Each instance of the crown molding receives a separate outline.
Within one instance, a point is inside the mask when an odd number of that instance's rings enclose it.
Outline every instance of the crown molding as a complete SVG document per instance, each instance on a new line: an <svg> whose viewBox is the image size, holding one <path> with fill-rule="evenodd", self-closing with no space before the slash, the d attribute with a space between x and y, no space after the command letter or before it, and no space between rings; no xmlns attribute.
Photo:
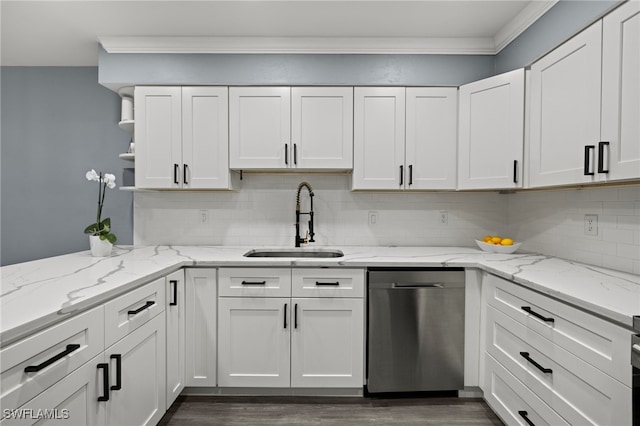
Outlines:
<svg viewBox="0 0 640 426"><path fill-rule="evenodd" d="M99 37L99 42L108 53L156 53L241 54L413 54L490 55L495 54L494 40L490 37L484 38L430 38L408 37Z"/></svg>
<svg viewBox="0 0 640 426"><path fill-rule="evenodd" d="M503 49L543 15L560 0L537 0L531 2L517 15L495 34L494 39L495 55Z"/></svg>

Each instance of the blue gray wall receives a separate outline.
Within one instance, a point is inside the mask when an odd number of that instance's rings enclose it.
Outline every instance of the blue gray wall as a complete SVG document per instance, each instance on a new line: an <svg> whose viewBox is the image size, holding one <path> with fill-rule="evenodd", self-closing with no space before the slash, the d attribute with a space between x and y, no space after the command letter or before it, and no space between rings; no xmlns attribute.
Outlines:
<svg viewBox="0 0 640 426"><path fill-rule="evenodd" d="M614 5L616 1L572 1L562 0L497 56L407 55L163 55L108 54L100 50L99 67L1 67L1 144L0 263L4 265L88 249L88 241L82 231L95 217L97 188L83 177L89 168L113 172L122 183L122 170L128 165L117 156L126 150L131 136L118 128L120 109L119 96L98 84L207 84L304 85L313 84L378 85L458 85L527 65L599 17ZM107 195L105 214L111 217L120 244L132 244L132 194L120 191L110 191Z"/></svg>
<svg viewBox="0 0 640 426"><path fill-rule="evenodd" d="M117 157L119 153L126 152L131 136L117 126L120 116L120 99L118 95L99 85L97 81L97 67L2 67L1 72L1 222L1 263L4 265L88 249L88 238L82 231L96 218L98 183L86 181L85 172L90 169L114 173L120 185L125 162ZM107 192L103 217L110 217L119 244L132 244L132 193L117 190Z"/></svg>

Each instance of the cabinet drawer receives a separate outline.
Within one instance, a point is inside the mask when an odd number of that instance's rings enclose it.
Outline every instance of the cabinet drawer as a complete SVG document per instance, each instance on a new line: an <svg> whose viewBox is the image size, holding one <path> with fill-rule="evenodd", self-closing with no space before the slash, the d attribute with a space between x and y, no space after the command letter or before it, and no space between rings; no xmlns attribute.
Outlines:
<svg viewBox="0 0 640 426"><path fill-rule="evenodd" d="M526 424L524 416L537 426L548 425L559 426L568 424L565 420L526 387L490 355L486 354L485 382L484 397L493 410L497 413L506 424Z"/></svg>
<svg viewBox="0 0 640 426"><path fill-rule="evenodd" d="M161 278L127 293L105 304L105 347L108 347L165 310L165 278Z"/></svg>
<svg viewBox="0 0 640 426"><path fill-rule="evenodd" d="M291 268L220 268L218 273L219 289L219 296L244 297L291 297Z"/></svg>
<svg viewBox="0 0 640 426"><path fill-rule="evenodd" d="M487 352L492 356L534 393L571 424L594 425L631 424L631 389L533 331L492 307L487 307Z"/></svg>
<svg viewBox="0 0 640 426"><path fill-rule="evenodd" d="M630 358L629 343L633 332L561 302L498 277L486 274L486 290L487 303L534 331L626 385L631 387L631 375L629 371ZM546 322L535 315L537 314L547 319L554 319Z"/></svg>
<svg viewBox="0 0 640 426"><path fill-rule="evenodd" d="M104 312L102 307L98 307L87 312L80 314L13 344L0 350L0 387L1 391L0 404L3 408L17 408L54 384L104 350ZM28 366L38 367L40 371L24 372Z"/></svg>
<svg viewBox="0 0 640 426"><path fill-rule="evenodd" d="M342 269L338 268L328 269L315 268L313 269L292 269L292 297L347 297L362 298L364 295L365 271L361 269Z"/></svg>

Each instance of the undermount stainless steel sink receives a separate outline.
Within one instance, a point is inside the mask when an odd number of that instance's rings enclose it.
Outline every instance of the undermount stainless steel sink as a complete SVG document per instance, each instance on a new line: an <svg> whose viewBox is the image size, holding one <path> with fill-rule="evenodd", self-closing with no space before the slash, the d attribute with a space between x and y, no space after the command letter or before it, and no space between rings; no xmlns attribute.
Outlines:
<svg viewBox="0 0 640 426"><path fill-rule="evenodd" d="M263 249L253 249L243 254L244 257L286 257L309 258L334 258L343 257L344 255L342 251L334 249L329 249L315 248L311 249L307 248L287 248L279 249L281 248L272 249L267 248Z"/></svg>

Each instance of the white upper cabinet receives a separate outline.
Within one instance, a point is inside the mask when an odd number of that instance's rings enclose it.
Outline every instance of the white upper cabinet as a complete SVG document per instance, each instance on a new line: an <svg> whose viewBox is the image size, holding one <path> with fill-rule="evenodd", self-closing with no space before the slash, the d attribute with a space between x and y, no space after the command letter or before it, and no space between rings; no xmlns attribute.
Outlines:
<svg viewBox="0 0 640 426"><path fill-rule="evenodd" d="M405 89L390 87L383 88L363 87L356 87L354 91L354 154L353 189L402 189L404 185L404 164L405 120Z"/></svg>
<svg viewBox="0 0 640 426"><path fill-rule="evenodd" d="M601 142L609 142L599 144L602 157L598 158L600 169L609 170L608 174L600 174L602 180L628 179L640 177L640 1L631 1L624 4L603 19L602 102L602 129Z"/></svg>
<svg viewBox="0 0 640 426"><path fill-rule="evenodd" d="M228 96L226 87L144 87L135 88L136 118L141 124L135 128L136 152L136 187L158 189L229 189L228 152Z"/></svg>
<svg viewBox="0 0 640 426"><path fill-rule="evenodd" d="M401 189L455 189L457 100L457 88L403 88L387 87L383 88L357 87L355 91L354 112L354 154L353 189L373 189L378 190Z"/></svg>
<svg viewBox="0 0 640 426"><path fill-rule="evenodd" d="M406 174L405 189L456 189L456 156L458 92L456 88L437 88L406 88L406 126L405 159Z"/></svg>
<svg viewBox="0 0 640 426"><path fill-rule="evenodd" d="M229 164L232 169L256 169L287 168L292 162L289 153L291 144L290 131L290 87L230 87L229 92L229 143L230 147L229 158Z"/></svg>
<svg viewBox="0 0 640 426"><path fill-rule="evenodd" d="M232 87L230 91L230 165L231 169L352 169L353 87Z"/></svg>
<svg viewBox="0 0 640 426"><path fill-rule="evenodd" d="M505 189L521 187L524 126L524 68L513 71L468 84L460 87L458 175L458 189Z"/></svg>
<svg viewBox="0 0 640 426"><path fill-rule="evenodd" d="M292 167L311 169L351 169L353 165L353 87L295 87L291 89L292 103L291 115L293 160Z"/></svg>

